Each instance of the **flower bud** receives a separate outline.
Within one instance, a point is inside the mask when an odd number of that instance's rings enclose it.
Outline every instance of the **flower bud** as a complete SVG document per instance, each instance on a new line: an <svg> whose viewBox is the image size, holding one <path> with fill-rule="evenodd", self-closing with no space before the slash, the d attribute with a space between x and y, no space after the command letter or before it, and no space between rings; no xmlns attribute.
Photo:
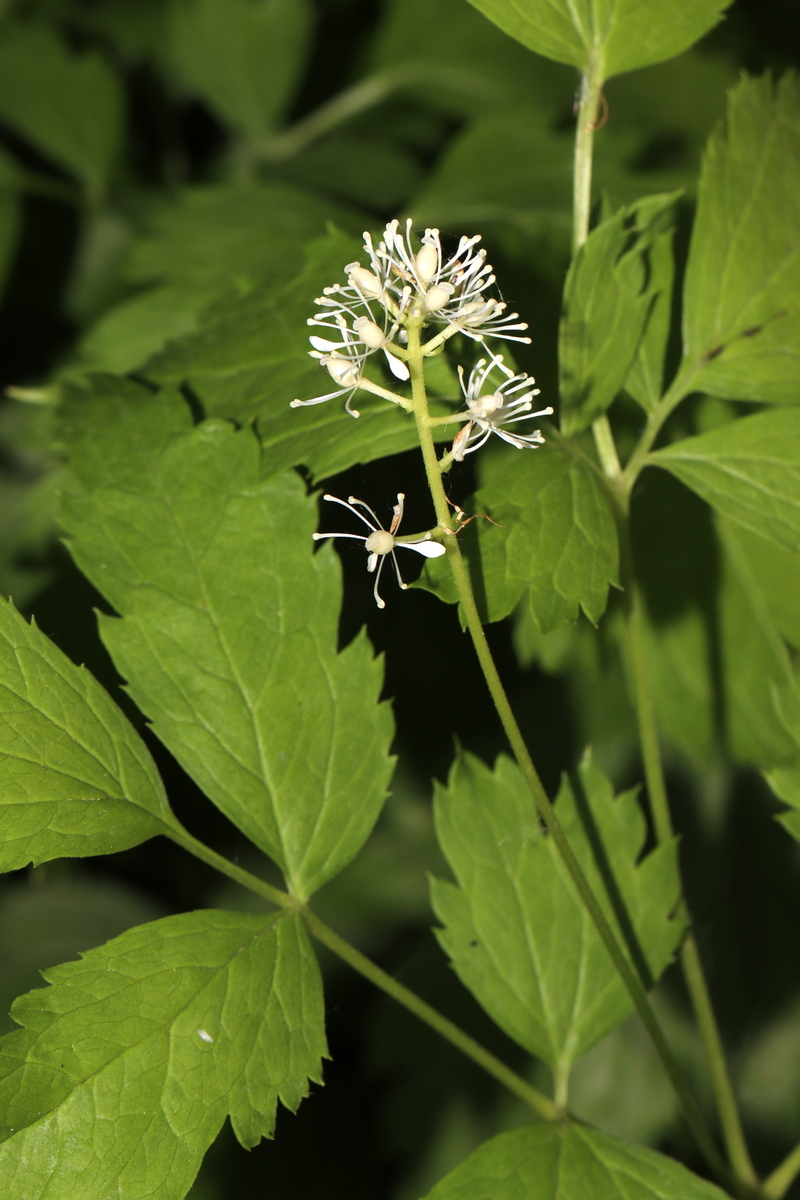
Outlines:
<svg viewBox="0 0 800 1200"><path fill-rule="evenodd" d="M498 303L493 300L475 300L465 303L459 308L456 319L461 323L470 326L478 326L491 317L497 315Z"/></svg>
<svg viewBox="0 0 800 1200"><path fill-rule="evenodd" d="M448 301L451 297L455 289L452 284L437 284L427 290L424 299L424 303L429 312L435 312L442 308Z"/></svg>
<svg viewBox="0 0 800 1200"><path fill-rule="evenodd" d="M415 265L418 277L423 284L427 284L435 277L439 263L439 257L436 247L431 245L423 245L421 249L417 254L415 258Z"/></svg>
<svg viewBox="0 0 800 1200"><path fill-rule="evenodd" d="M340 356L329 356L321 360L336 383L343 387L356 387L360 381L361 372L358 364Z"/></svg>
<svg viewBox="0 0 800 1200"><path fill-rule="evenodd" d="M360 266L355 266L347 272L349 281L363 296L378 298L383 294L383 288L379 279L374 273Z"/></svg>
<svg viewBox="0 0 800 1200"><path fill-rule="evenodd" d="M374 322L367 317L362 316L353 321L353 328L359 339L372 349L378 349L382 347L386 339L383 330Z"/></svg>
<svg viewBox="0 0 800 1200"><path fill-rule="evenodd" d="M467 403L468 407L475 417L479 419L487 419L493 416L499 409L503 407L503 397L499 392L468 399Z"/></svg>
<svg viewBox="0 0 800 1200"><path fill-rule="evenodd" d="M392 534L385 530L379 529L370 534L365 540L365 547L367 551L380 555L385 555L389 553L393 550L395 544L395 540Z"/></svg>

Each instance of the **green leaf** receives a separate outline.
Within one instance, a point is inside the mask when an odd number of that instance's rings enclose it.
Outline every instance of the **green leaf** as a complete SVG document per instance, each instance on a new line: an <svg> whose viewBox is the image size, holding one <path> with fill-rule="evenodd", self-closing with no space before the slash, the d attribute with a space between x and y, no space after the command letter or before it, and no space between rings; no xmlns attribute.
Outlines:
<svg viewBox="0 0 800 1200"><path fill-rule="evenodd" d="M273 1132L277 1099L294 1112L308 1091L308 1079L320 1081L321 1057L326 1054L319 969L297 915L250 916L210 910L169 917L132 930L75 961L44 973L51 986L28 994L14 1004L13 1018L26 1027L0 1040L0 1119L6 1139L0 1148L0 1179L5 1193L19 1199L100 1200L113 1194L121 1200L142 1200L156 1196L177 1200L188 1191L205 1152L229 1114L238 1140L248 1148Z"/></svg>
<svg viewBox="0 0 800 1200"><path fill-rule="evenodd" d="M511 1130L489 1140L429 1192L425 1200L517 1200L524 1196L526 1200L597 1200L601 1197L623 1197L627 1200L723 1200L724 1193L677 1162L650 1149L629 1145L579 1124L541 1125Z"/></svg>
<svg viewBox="0 0 800 1200"><path fill-rule="evenodd" d="M392 723L388 704L377 705L384 674L363 632L340 655L336 653L340 592L338 561L327 549L314 555L311 535L317 525L317 507L295 474L261 479L259 446L250 429L236 433L226 421L209 421L185 433L172 432L190 416L179 400L108 380L99 392L74 403L72 465L80 490L65 499L65 521L77 563L123 618L100 617L101 633L123 678L157 734L210 798L261 848L279 863L296 894L308 895L336 873L358 852L378 816L391 772Z"/></svg>
<svg viewBox="0 0 800 1200"><path fill-rule="evenodd" d="M684 354L692 369L691 388L726 398L796 404L800 399L800 328L797 280L800 257L800 83L789 74L775 86L770 78L743 79L730 96L727 128L712 135L704 160L684 289Z"/></svg>
<svg viewBox="0 0 800 1200"><path fill-rule="evenodd" d="M248 183L186 188L177 199L151 212L147 233L132 241L121 271L121 283L136 288L137 294L114 307L95 324L81 345L78 359L80 367L125 372L141 365L171 340L197 329L200 314L220 295L233 304L258 283L275 289L291 280L303 268L305 243L323 232L327 221L335 220L344 228L361 228L362 221L345 208L284 183L254 184Z"/></svg>
<svg viewBox="0 0 800 1200"><path fill-rule="evenodd" d="M208 103L214 112L253 142L270 135L288 104L302 69L312 28L312 12L307 0L180 0L172 6L169 28L170 45L169 54L187 89Z"/></svg>
<svg viewBox="0 0 800 1200"><path fill-rule="evenodd" d="M605 412L623 385L636 355L657 296L664 284L663 274L657 284L654 271L648 272L647 254L654 238L668 224L675 195L647 198L601 222L593 231L573 259L566 279L559 342L561 425L567 435L586 429L596 417ZM661 307L652 338L642 350L649 377L662 374L670 305L666 302L666 329Z"/></svg>
<svg viewBox="0 0 800 1200"><path fill-rule="evenodd" d="M488 514L497 525L477 517L461 536L479 602L488 620L499 620L513 610L523 589L528 588L531 613L543 633L576 619L581 608L595 625L605 609L609 585L617 584L618 548L615 521L603 486L588 462L567 444L551 440L534 452L518 451L500 456L486 485L474 497L474 511ZM444 563L436 575L426 566L426 579L442 579Z"/></svg>
<svg viewBox="0 0 800 1200"><path fill-rule="evenodd" d="M499 1025L520 1044L550 1065L561 1093L573 1061L629 1015L632 1004L550 838L542 832L532 798L517 766L501 756L493 773L477 759L463 754L455 764L446 788L436 787L435 818L440 843L459 885L432 880L433 907L445 927L437 933L460 978ZM579 766L576 791L565 778L555 806L560 822L607 916L628 949L635 967L649 985L669 963L682 932L681 922L669 918L679 896L676 842L659 848L640 861L647 828L634 790L614 799L612 786L587 755Z"/></svg>
<svg viewBox="0 0 800 1200"><path fill-rule="evenodd" d="M419 443L412 417L392 404L360 393L356 402L361 415L357 422L344 412L343 398L301 409L289 408L293 398L306 399L335 389L329 375L309 354L307 318L314 312L314 299L343 275L343 265L359 257L360 247L352 238L332 229L326 238L313 241L306 247L306 267L282 288L269 279L243 297L226 297L209 309L196 333L176 340L144 368L144 375L157 382L188 383L207 414L255 422L264 451L263 473L276 473L301 462L319 479L353 465L415 447Z"/></svg>
<svg viewBox="0 0 800 1200"><path fill-rule="evenodd" d="M116 75L99 55L90 52L75 54L68 51L51 27L29 23L8 25L0 35L0 117L19 134L78 177L95 200L103 196L118 150L122 132L123 110L122 90Z"/></svg>
<svg viewBox="0 0 800 1200"><path fill-rule="evenodd" d="M788 759L793 748L773 708L772 687L784 685L792 676L786 648L772 618L762 582L739 543L739 529L723 521L713 522L708 509L691 493L666 476L646 476L632 509L632 530L636 571L645 595L647 614L646 641L650 680L661 734L696 762L706 762L714 747L721 744L735 760L764 767Z"/></svg>
<svg viewBox="0 0 800 1200"><path fill-rule="evenodd" d="M14 881L0 893L0 960L4 964L0 982L0 1032L5 1033L14 1028L14 1023L5 1016L17 996L41 984L40 970L72 958L134 926L162 916L165 909L148 895L112 878L84 877L50 878L47 872L33 872L23 881Z"/></svg>
<svg viewBox="0 0 800 1200"><path fill-rule="evenodd" d="M796 649L800 649L800 554L758 536L739 526L736 531L736 540L747 564L750 575L756 579L765 605L772 621L783 637Z"/></svg>
<svg viewBox="0 0 800 1200"><path fill-rule="evenodd" d="M755 534L795 551L800 550L800 411L796 409L775 409L736 420L699 436L681 440L650 455L649 461L654 465L665 468L702 497L720 513Z"/></svg>
<svg viewBox="0 0 800 1200"><path fill-rule="evenodd" d="M115 704L85 668L76 666L34 625L29 625L8 602L0 600L0 870L7 871L59 857L108 854L137 845L175 825L157 770L143 742Z"/></svg>
<svg viewBox="0 0 800 1200"><path fill-rule="evenodd" d="M653 232L647 252L648 281L647 293L652 299L643 334L631 367L624 380L625 390L648 412L652 412L662 394L665 359L670 329L675 265L673 249L673 229L666 229L660 232Z"/></svg>
<svg viewBox="0 0 800 1200"><path fill-rule="evenodd" d="M603 79L676 56L693 44L719 21L730 0L651 0L644 6L637 0L598 1L594 0L469 0L472 4L508 34L535 52L584 70L594 63Z"/></svg>

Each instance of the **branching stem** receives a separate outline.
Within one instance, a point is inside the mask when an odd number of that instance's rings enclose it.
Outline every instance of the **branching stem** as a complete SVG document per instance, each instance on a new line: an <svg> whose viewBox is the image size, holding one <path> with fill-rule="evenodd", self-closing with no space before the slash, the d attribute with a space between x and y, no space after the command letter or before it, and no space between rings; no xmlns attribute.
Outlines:
<svg viewBox="0 0 800 1200"><path fill-rule="evenodd" d="M559 852L606 949L651 1037L679 1099L687 1121L701 1150L714 1171L724 1178L728 1176L727 1168L718 1151L704 1117L654 1015L642 983L620 945L566 837L533 763L502 684L487 641L473 594L470 577L454 535L447 539L448 556L467 625L489 690L511 747L538 811ZM428 412L419 326L410 322L408 347L414 411L422 453L437 519L446 530L453 528L431 432L427 423Z"/></svg>
<svg viewBox="0 0 800 1200"><path fill-rule="evenodd" d="M532 1086L451 1021L382 969L333 931L312 912L306 903L252 875L201 843L181 827L168 826L164 832L180 846L242 886L280 908L299 913L311 934L346 963L433 1029L522 1100L544 1120L553 1121L563 1119L567 1114L544 1094Z"/></svg>

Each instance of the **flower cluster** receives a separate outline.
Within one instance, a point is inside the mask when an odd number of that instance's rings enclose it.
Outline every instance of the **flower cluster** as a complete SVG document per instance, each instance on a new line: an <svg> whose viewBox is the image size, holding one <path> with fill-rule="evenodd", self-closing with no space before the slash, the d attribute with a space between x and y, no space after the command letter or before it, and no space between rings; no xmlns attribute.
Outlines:
<svg viewBox="0 0 800 1200"><path fill-rule="evenodd" d="M496 280L485 250L477 247L481 237L462 237L450 258L444 256L438 228L427 228L416 251L412 239L412 223L409 218L403 233L397 220L390 222L376 247L369 233L364 233L364 248L369 260L369 268L353 261L344 268L348 283L331 285L315 302L319 310L307 323L325 333L311 335L312 355L326 367L338 388L308 400L293 400L293 408L317 404L339 397L346 397L345 407L352 416L359 416L349 403L359 387L398 400L363 377L367 357L382 350L393 376L404 381L410 378L404 351L409 320L443 327L423 348L428 355L458 332L484 345L487 336L529 344L531 339L521 333L528 327L516 313L506 313L506 303L486 294Z"/></svg>

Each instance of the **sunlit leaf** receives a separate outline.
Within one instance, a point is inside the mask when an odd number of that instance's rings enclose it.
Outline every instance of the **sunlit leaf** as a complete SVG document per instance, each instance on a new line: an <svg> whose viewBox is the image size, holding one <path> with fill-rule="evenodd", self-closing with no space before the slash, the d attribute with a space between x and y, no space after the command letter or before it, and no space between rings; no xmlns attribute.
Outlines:
<svg viewBox="0 0 800 1200"><path fill-rule="evenodd" d="M725 398L796 404L800 399L800 315L797 282L800 259L800 84L789 74L775 85L769 77L742 80L730 97L727 128L714 132L705 155L685 282L683 318L685 358L694 368L691 387Z"/></svg>
<svg viewBox="0 0 800 1200"><path fill-rule="evenodd" d="M590 1128L574 1123L559 1125L528 1126L502 1133L484 1144L432 1190L425 1200L516 1200L524 1195L525 1200L597 1200L601 1197L623 1197L627 1200L723 1200L724 1193L675 1161L650 1149L626 1144Z"/></svg>
<svg viewBox="0 0 800 1200"><path fill-rule="evenodd" d="M726 517L761 537L796 551L800 550L800 409L773 409L740 419L695 437L680 440L650 455L650 462L668 470Z"/></svg>
<svg viewBox="0 0 800 1200"><path fill-rule="evenodd" d="M591 62L599 63L602 79L667 59L688 48L719 21L730 0L651 0L644 6L637 0L598 1L594 0L469 0L472 4L508 34L538 53L585 70Z"/></svg>
<svg viewBox="0 0 800 1200"><path fill-rule="evenodd" d="M0 1179L5 1193L21 1200L37 1200L46 1194L54 1200L99 1200L113 1193L120 1200L140 1200L157 1195L181 1200L193 1181L203 1155L229 1114L239 1141L248 1148L273 1132L277 1100L294 1112L308 1091L308 1079L320 1081L321 1058L326 1054L320 975L298 916L259 917L209 910L170 917L133 929L76 961L46 971L50 987L32 992L15 1003L12 1015L24 1028L0 1040L0 1122L5 1140L0 1148Z"/></svg>
<svg viewBox="0 0 800 1200"><path fill-rule="evenodd" d="M105 854L135 846L175 824L157 770L143 742L112 700L85 668L76 666L33 624L29 625L8 602L0 602L0 869L7 871L59 857Z"/></svg>
<svg viewBox="0 0 800 1200"><path fill-rule="evenodd" d="M564 1087L572 1062L629 1014L632 1004L550 837L543 833L532 798L517 766L501 757L493 773L476 758L462 754L451 773L447 788L437 787L435 806L437 834L458 886L437 879L432 882L433 907L445 927L437 933L461 979L508 1034L551 1066L560 1088ZM647 828L634 790L615 799L611 784L586 756L579 767L575 787L564 780L555 806L560 822L607 915L627 948L635 967L648 984L658 977L670 960L682 931L681 922L670 919L679 893L675 842L659 848L639 862Z"/></svg>
<svg viewBox="0 0 800 1200"><path fill-rule="evenodd" d="M261 479L259 444L250 428L237 433L229 423L214 419L182 434L191 417L181 398L110 380L76 399L70 414L76 493L65 498L65 521L76 561L123 618L101 617L101 633L132 695L159 736L213 801L258 845L279 863L297 894L310 894L351 859L366 839L382 806L392 765L388 752L393 727L388 707L377 703L384 673L363 633L336 654L340 593L338 562L326 547L315 556L311 536L317 524L317 506L294 474Z"/></svg>

